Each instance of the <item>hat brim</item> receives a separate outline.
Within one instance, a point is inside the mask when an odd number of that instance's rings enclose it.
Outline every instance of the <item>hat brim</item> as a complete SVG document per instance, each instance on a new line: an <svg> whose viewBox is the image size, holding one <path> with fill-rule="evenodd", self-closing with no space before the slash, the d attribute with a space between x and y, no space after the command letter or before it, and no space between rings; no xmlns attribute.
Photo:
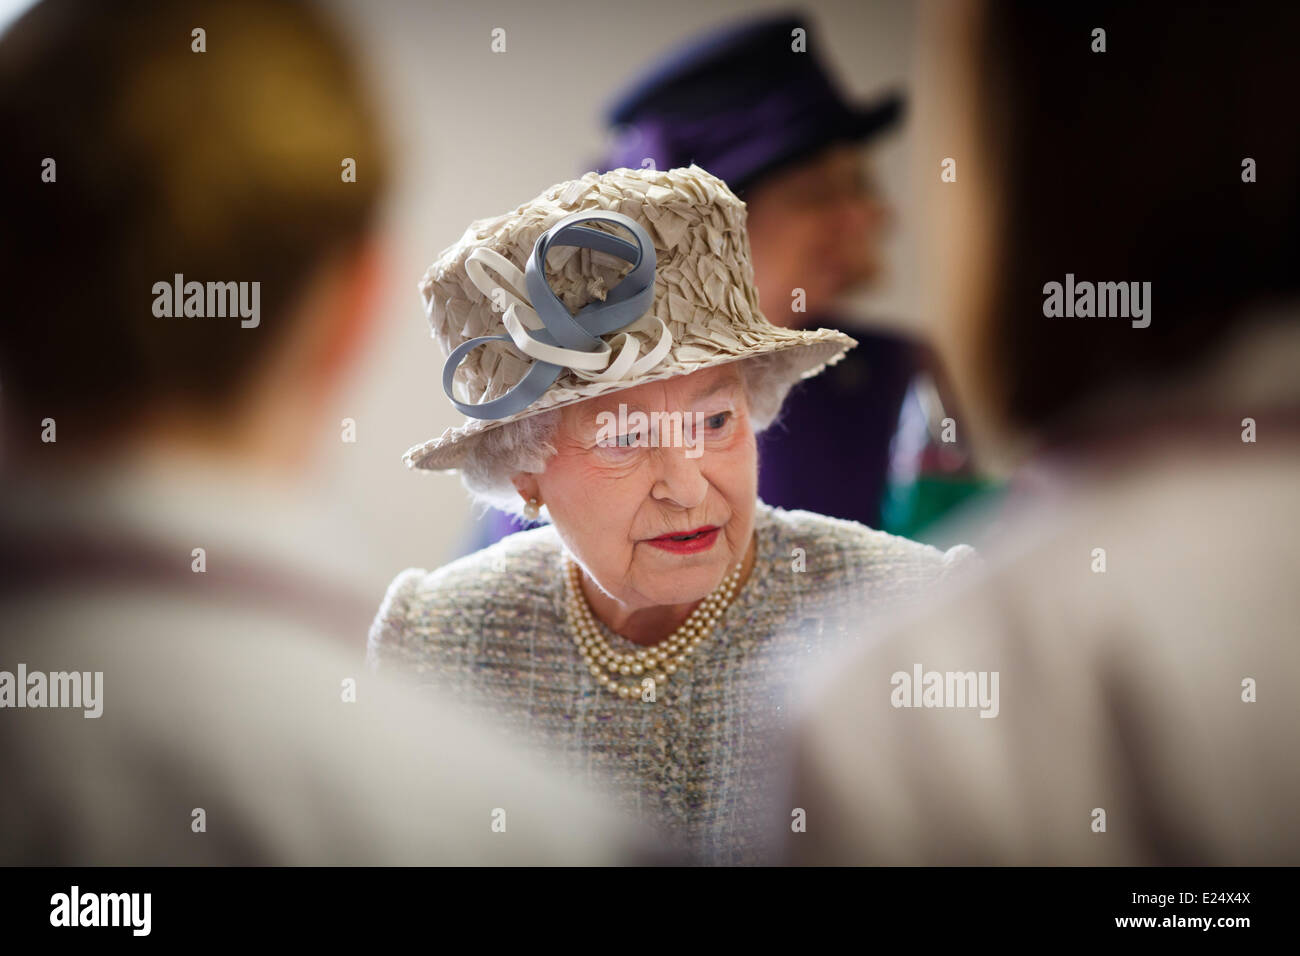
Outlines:
<svg viewBox="0 0 1300 956"><path fill-rule="evenodd" d="M721 351L707 358L692 362L667 361L663 367L633 380L579 385L564 397L551 400L544 396L523 412L500 420L470 419L460 426L448 429L440 436L410 448L402 458L409 468L427 471L446 471L461 468L473 447L485 434L506 424L603 395L626 390L640 385L772 353L790 352L792 360L788 370L792 384L815 375L841 360L847 352L857 344L856 340L842 332L830 329L794 330L772 326L767 341L729 351Z"/></svg>

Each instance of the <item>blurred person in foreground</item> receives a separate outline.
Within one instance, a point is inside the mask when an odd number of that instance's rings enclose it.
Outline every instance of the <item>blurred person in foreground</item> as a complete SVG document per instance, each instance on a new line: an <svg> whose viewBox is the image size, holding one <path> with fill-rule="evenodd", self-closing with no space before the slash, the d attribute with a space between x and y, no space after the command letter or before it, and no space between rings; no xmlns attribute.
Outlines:
<svg viewBox="0 0 1300 956"><path fill-rule="evenodd" d="M806 863L973 864L1295 864L1300 862L1300 644L1298 640L1300 548L1300 129L1267 91L1300 88L1300 67L1292 48L1300 12L1280 5L1100 4L1086 10L1030 2L931 8L927 36L938 96L931 118L961 170L957 184L936 185L934 247L956 374L1005 453L1023 457L1006 539L986 552L987 567L950 597L895 623L867 651L845 652L807 690L795 748L791 805L806 811L806 831L789 835L790 860ZM1084 283L1138 283L1125 298L1096 286Z"/></svg>
<svg viewBox="0 0 1300 956"><path fill-rule="evenodd" d="M331 515L297 508L320 423L371 322L377 269L373 222L389 162L350 57L333 29L304 3L234 0L155 4L46 0L0 39L0 168L5 214L0 270L6 300L0 342L5 437L0 537L0 862L8 864L428 864L617 862L634 834L589 797L558 783L449 705L363 674L355 604L317 556L332 549ZM259 282L259 293L212 315L210 285L181 305L165 302L178 274L187 282ZM341 158L356 158L356 182L340 180Z"/></svg>
<svg viewBox="0 0 1300 956"><path fill-rule="evenodd" d="M759 498L755 435L773 421L793 384L840 360L855 341L835 329L791 330L768 323L757 304L743 205L719 178L692 166L673 170L619 169L558 184L500 216L475 221L430 267L421 285L433 331L448 358L441 368L443 391L467 421L407 451L408 467L456 471L477 500L550 521L432 571L411 569L396 577L373 625L370 654L377 669L410 669L432 685L498 713L556 766L612 790L621 807L701 863L769 863L772 756L788 715L787 682L832 636L827 618L832 610L866 598L872 611L926 593L974 553L959 545L946 552L847 521L769 506Z"/></svg>
<svg viewBox="0 0 1300 956"><path fill-rule="evenodd" d="M942 419L957 412L938 358L925 342L908 334L847 319L842 314L842 299L875 283L885 270L882 247L891 214L869 171L873 146L897 125L903 110L902 95L890 94L866 105L846 100L823 63L824 46L807 17L786 13L747 18L703 34L665 55L614 98L605 118L615 138L595 169L700 166L724 181L746 205L756 284L763 313L776 325L794 329L834 328L849 334L860 343L842 361L791 391L779 420L760 437L759 492L770 505L825 514L910 537L985 486L973 472L965 443L939 441ZM481 531L480 546L520 527L513 518L494 512Z"/></svg>

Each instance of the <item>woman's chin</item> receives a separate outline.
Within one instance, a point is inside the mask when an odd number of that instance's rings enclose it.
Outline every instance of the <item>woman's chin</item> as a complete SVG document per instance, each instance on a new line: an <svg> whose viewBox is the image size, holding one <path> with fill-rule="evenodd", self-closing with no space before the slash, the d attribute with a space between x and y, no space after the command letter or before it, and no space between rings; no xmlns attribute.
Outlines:
<svg viewBox="0 0 1300 956"><path fill-rule="evenodd" d="M661 564L646 575L652 577L657 585L647 597L653 603L659 605L679 605L698 602L711 594L721 582L727 570L717 559L707 562L667 569Z"/></svg>

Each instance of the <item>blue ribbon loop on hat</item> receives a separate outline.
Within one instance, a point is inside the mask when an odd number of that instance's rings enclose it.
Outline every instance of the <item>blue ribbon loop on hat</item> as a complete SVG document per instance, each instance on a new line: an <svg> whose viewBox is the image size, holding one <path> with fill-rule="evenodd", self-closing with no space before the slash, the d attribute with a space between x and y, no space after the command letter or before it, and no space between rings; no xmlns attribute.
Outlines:
<svg viewBox="0 0 1300 956"><path fill-rule="evenodd" d="M650 236L638 222L623 214L606 211L583 211L562 219L539 237L527 262L524 277L530 306L543 328L517 330L539 344L587 353L609 349L601 337L625 329L648 312L652 306L657 256ZM546 254L552 246L575 246L600 251L633 263L633 268L603 300L594 300L572 316L551 288L545 274ZM453 394L452 386L458 366L471 351L490 342L503 342L519 348L510 334L474 337L460 344L448 355L442 375L444 392L455 408L469 417L481 419L504 419L525 409L543 395L567 368L563 365L535 358L524 377L501 397L477 404L462 403ZM635 242L580 224L594 221L610 222L626 228L634 236ZM663 338L650 357L656 363L672 341L665 326Z"/></svg>

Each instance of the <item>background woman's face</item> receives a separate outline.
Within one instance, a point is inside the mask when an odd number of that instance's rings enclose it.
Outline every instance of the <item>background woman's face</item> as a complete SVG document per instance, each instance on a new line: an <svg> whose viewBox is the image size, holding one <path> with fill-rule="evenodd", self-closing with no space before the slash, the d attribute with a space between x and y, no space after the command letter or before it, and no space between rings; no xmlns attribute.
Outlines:
<svg viewBox="0 0 1300 956"><path fill-rule="evenodd" d="M557 451L538 480L538 491L564 544L602 590L631 609L692 602L704 598L745 555L751 538L757 489L757 453L743 381L734 363L599 397L565 408L554 444ZM648 437L642 428L616 429L622 444L601 443L601 412L618 417L620 402L631 412L680 413L687 430L672 437L668 428L659 429L660 447L636 447L636 439ZM652 539L708 526L719 530L695 543L696 550L653 543Z"/></svg>
<svg viewBox="0 0 1300 956"><path fill-rule="evenodd" d="M874 279L882 269L881 245L890 215L870 178L863 152L854 145L835 145L793 168L777 173L751 189L746 197L752 257L763 313L778 324L798 325L802 319L812 320L838 298ZM790 316L791 296L793 288L804 288L807 298L807 313Z"/></svg>

